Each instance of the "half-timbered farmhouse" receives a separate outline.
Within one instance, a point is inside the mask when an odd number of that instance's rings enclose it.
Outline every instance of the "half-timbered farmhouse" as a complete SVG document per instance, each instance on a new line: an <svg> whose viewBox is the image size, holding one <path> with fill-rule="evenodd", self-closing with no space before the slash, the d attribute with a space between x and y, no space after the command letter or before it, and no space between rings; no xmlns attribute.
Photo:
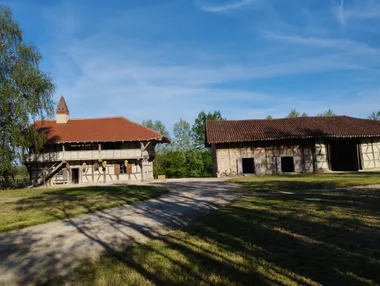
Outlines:
<svg viewBox="0 0 380 286"><path fill-rule="evenodd" d="M299 173L312 173L334 171L356 171L380 168L380 121L342 116L334 116L330 117L307 117L264 120L236 120L206 121L206 144L212 147L213 157L213 168L214 176L230 176L248 174L276 174Z"/></svg>
<svg viewBox="0 0 380 286"><path fill-rule="evenodd" d="M56 120L36 121L34 126L38 131L46 134L46 142L40 152L31 152L26 163L30 173L33 185L51 184L49 185L106 182L111 182L127 180L134 180L145 181L153 179L153 162L155 155L155 145L162 143L170 143L170 139L154 131L123 117L80 119L71 119L65 99L61 97L56 112Z"/></svg>

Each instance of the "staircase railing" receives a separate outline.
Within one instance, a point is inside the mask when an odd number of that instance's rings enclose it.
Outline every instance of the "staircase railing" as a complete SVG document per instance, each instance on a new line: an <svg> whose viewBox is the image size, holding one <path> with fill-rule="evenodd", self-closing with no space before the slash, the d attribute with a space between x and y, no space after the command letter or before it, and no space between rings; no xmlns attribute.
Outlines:
<svg viewBox="0 0 380 286"><path fill-rule="evenodd" d="M66 161L62 161L54 164L45 171L39 174L41 175L37 178L35 186L46 184L50 178L56 174L63 166L67 164L67 162Z"/></svg>

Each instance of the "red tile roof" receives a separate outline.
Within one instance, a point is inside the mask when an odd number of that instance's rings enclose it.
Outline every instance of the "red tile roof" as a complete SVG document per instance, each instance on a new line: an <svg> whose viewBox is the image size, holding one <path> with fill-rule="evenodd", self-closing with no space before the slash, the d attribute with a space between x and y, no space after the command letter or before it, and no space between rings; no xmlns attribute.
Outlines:
<svg viewBox="0 0 380 286"><path fill-rule="evenodd" d="M36 129L46 132L48 143L81 142L106 142L129 141L136 141L155 140L164 143L169 143L170 139L167 137L142 125L135 123L123 117L111 117L109 118L74 119L69 120L69 122L64 124L57 124L55 120L40 121L36 121L34 125Z"/></svg>
<svg viewBox="0 0 380 286"><path fill-rule="evenodd" d="M206 138L207 144L218 143L241 142L275 140L297 138L310 138L333 137L347 138L358 137L380 137L380 121L366 119L362 119L345 116L333 116L329 117L306 117L263 120L212 120L206 121Z"/></svg>

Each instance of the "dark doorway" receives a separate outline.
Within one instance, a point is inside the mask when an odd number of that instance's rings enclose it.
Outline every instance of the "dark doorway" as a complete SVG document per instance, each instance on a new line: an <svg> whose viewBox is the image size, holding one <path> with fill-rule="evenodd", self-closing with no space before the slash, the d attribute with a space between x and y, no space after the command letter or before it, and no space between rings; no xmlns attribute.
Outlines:
<svg viewBox="0 0 380 286"><path fill-rule="evenodd" d="M72 171L72 184L78 184L79 182L79 169L77 168L73 168Z"/></svg>
<svg viewBox="0 0 380 286"><path fill-rule="evenodd" d="M357 144L354 142L349 141L338 141L334 142L329 145L329 153L331 168L331 170L336 171L359 171L359 156Z"/></svg>
<svg viewBox="0 0 380 286"><path fill-rule="evenodd" d="M281 157L281 168L283 173L291 173L295 172L295 170L294 161L292 156L287 156L285 157Z"/></svg>
<svg viewBox="0 0 380 286"><path fill-rule="evenodd" d="M253 174L255 173L254 160L253 158L243 158L242 161L243 169L243 173L246 174Z"/></svg>

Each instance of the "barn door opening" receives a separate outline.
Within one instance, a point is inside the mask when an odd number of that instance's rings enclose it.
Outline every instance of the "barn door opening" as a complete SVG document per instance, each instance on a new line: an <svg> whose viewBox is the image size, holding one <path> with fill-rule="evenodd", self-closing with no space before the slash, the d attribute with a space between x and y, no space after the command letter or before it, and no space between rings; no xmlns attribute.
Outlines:
<svg viewBox="0 0 380 286"><path fill-rule="evenodd" d="M281 157L281 171L284 173L293 173L295 172L294 159L292 156L283 156L285 157Z"/></svg>
<svg viewBox="0 0 380 286"><path fill-rule="evenodd" d="M360 154L358 151L358 147L355 142L347 141L337 141L330 144L329 148L330 156L331 170L336 171L358 171L360 168Z"/></svg>
<svg viewBox="0 0 380 286"><path fill-rule="evenodd" d="M79 168L73 168L72 171L72 184L78 184L79 182Z"/></svg>
<svg viewBox="0 0 380 286"><path fill-rule="evenodd" d="M255 169L254 160L253 158L243 158L242 160L243 170L243 174L253 174L255 173Z"/></svg>

